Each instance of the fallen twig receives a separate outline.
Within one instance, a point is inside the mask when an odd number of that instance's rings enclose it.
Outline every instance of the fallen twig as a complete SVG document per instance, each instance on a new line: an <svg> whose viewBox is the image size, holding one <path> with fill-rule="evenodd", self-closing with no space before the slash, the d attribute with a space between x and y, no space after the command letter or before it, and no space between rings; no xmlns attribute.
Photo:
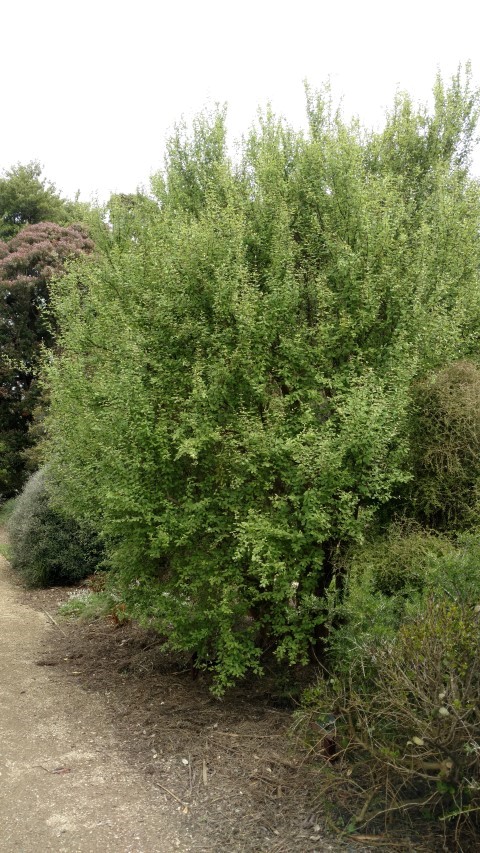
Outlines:
<svg viewBox="0 0 480 853"><path fill-rule="evenodd" d="M188 805L185 801L181 800L178 796L169 789L157 781L155 781L154 784L168 794L183 806L187 806Z"/></svg>
<svg viewBox="0 0 480 853"><path fill-rule="evenodd" d="M46 609L42 607L41 609L55 626L66 638L66 634L56 621Z"/></svg>
<svg viewBox="0 0 480 853"><path fill-rule="evenodd" d="M60 767L55 768L51 770L47 768L42 765L35 765L34 767L41 769L50 774L62 774L71 772L71 768L62 766Z"/></svg>
<svg viewBox="0 0 480 853"><path fill-rule="evenodd" d="M246 733L239 733L223 731L214 729L211 732L212 735L223 735L233 737L245 738L264 739L278 739L279 735L278 734L270 735L261 735Z"/></svg>

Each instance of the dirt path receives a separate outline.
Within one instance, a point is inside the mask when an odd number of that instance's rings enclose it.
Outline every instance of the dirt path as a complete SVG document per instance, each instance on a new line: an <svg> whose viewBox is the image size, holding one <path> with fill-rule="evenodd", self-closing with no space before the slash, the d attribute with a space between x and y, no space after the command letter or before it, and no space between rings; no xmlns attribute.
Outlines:
<svg viewBox="0 0 480 853"><path fill-rule="evenodd" d="M284 707L282 692L275 694L276 674L231 690L220 702L211 695L207 673L193 680L189 659L167 654L158 635L132 622L104 619L87 622L53 619L59 603L78 591L55 588L28 591L19 585L6 560L0 554L0 853L173 853L333 853L408 853L446 849L440 836L392 837L380 826L377 836L332 837L332 822L317 789L322 766L304 760L304 750L291 739L292 722L291 705ZM7 540L0 525L0 545Z"/></svg>
<svg viewBox="0 0 480 853"><path fill-rule="evenodd" d="M330 838L321 805L315 798L315 777L289 743L291 711L277 707L270 697L251 688L232 692L221 703L214 699L201 676L193 682L190 668L166 656L157 638L130 622L118 627L111 621L52 623L48 617L70 592L57 589L25 591L16 581L6 560L0 556L0 852L5 853L98 853L251 853L368 853L370 847ZM0 544L6 536L0 527Z"/></svg>
<svg viewBox="0 0 480 853"><path fill-rule="evenodd" d="M42 660L42 641L52 628L46 616L19 602L17 593L10 580L8 563L0 556L0 824L1 828L0 849L5 852L63 851L67 853L88 853L100 850L104 853L148 853L191 849L188 833L171 803L139 773L131 768L117 747L115 735L101 699L86 693L78 687L52 675L47 666L37 663Z"/></svg>

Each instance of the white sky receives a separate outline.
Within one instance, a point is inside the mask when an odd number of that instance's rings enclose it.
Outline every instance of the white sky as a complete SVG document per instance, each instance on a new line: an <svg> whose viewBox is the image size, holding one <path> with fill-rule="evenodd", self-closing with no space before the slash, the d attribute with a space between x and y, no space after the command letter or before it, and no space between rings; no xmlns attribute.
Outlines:
<svg viewBox="0 0 480 853"><path fill-rule="evenodd" d="M305 124L303 81L306 77L314 89L330 78L335 98L343 97L345 115L358 114L366 125L379 124L397 88L408 90L416 100L427 100L438 69L448 79L461 61L472 60L474 79L480 86L480 3L470 0L446 3L441 0L405 0L401 3L382 0L298 0L284 4L279 0L244 0L240 3L217 0L167 2L140 0L83 0L82 4L60 0L23 0L17 4L0 0L0 32L3 102L0 136L0 170L38 158L44 166L44 174L69 196L81 189L81 197L106 199L111 191L132 192L163 164L165 138L175 122L183 116L188 120L206 105L228 101L230 134L238 138L254 121L258 107L269 102L295 126ZM475 171L480 173L480 156Z"/></svg>

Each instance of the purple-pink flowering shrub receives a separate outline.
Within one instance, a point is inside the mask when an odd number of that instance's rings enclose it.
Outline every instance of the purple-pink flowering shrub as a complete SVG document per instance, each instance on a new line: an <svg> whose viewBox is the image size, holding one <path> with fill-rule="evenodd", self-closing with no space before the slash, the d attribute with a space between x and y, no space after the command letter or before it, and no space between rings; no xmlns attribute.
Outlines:
<svg viewBox="0 0 480 853"><path fill-rule="evenodd" d="M46 311L49 299L48 283L51 278L62 271L66 262L92 251L94 245L81 225L62 226L48 221L27 226L8 242L0 242L0 351L2 355L0 363L0 440L2 447L2 464L0 472L0 500L14 494L22 486L25 461L22 455L30 443L28 429L38 394L34 387L41 345L51 346L53 337Z"/></svg>

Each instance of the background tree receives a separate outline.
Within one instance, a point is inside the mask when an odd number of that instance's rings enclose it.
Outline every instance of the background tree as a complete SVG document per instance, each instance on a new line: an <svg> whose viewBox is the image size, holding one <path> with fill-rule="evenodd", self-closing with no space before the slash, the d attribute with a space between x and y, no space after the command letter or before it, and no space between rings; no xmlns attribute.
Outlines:
<svg viewBox="0 0 480 853"><path fill-rule="evenodd" d="M36 160L25 165L19 164L12 167L4 173L4 177L0 179L0 239L7 239L13 236L26 225L47 221L58 223L66 223L76 218L73 207L69 211L69 203L60 197L54 185L42 177L42 168Z"/></svg>
<svg viewBox="0 0 480 853"><path fill-rule="evenodd" d="M38 224L27 226L8 242L0 244L0 439L2 443L2 461L0 475L0 496L7 497L19 489L23 480L25 464L23 453L29 445L28 429L38 394L34 381L37 375L41 348L52 344L52 326L45 310L49 300L48 283L52 277L62 272L68 260L92 250L93 245L82 226L62 226L52 223L43 222Z"/></svg>

